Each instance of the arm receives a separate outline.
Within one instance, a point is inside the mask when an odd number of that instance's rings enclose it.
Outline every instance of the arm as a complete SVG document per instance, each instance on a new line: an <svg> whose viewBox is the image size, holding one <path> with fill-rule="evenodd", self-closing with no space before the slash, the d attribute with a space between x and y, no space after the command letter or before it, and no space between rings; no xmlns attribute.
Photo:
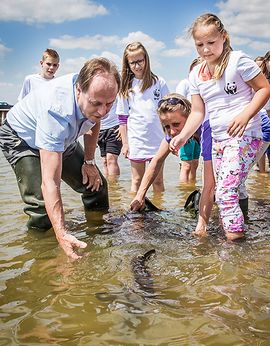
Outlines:
<svg viewBox="0 0 270 346"><path fill-rule="evenodd" d="M127 158L129 153L129 148L127 132L127 124L121 123L120 122L119 129L119 130L121 137L123 147L122 148L122 152L125 158Z"/></svg>
<svg viewBox="0 0 270 346"><path fill-rule="evenodd" d="M65 224L65 220L60 188L62 168L62 153L58 152L50 152L40 148L40 157L42 177L42 186L41 186L47 212L55 233L58 242L67 255L74 259L77 259L81 257L75 253L74 248L84 248L88 245L86 243L78 240L72 235L67 233L67 228Z"/></svg>
<svg viewBox="0 0 270 346"><path fill-rule="evenodd" d="M92 188L91 191L98 191L100 187L102 184L102 180L96 165L88 164L83 164L82 166L82 170L83 184L87 185L86 188L88 189ZM89 132L84 135L84 147L85 155L84 159L87 160L93 160L95 157L95 152L97 145L98 137L100 129L100 125L98 122Z"/></svg>
<svg viewBox="0 0 270 346"><path fill-rule="evenodd" d="M138 191L135 197L131 203L130 206L131 210L135 211L139 210L143 207L144 203L144 199L147 191L150 186L158 174L166 158L169 154L170 153L169 146L166 140L164 139L163 139L160 145L159 149L154 157L151 161L144 174Z"/></svg>
<svg viewBox="0 0 270 346"><path fill-rule="evenodd" d="M227 132L233 137L237 136L242 136L245 130L247 124L249 120L257 114L263 107L269 99L270 95L270 86L264 75L260 72L256 77L246 83L250 86L250 87L254 89L255 93L254 97L248 105L240 114L235 117L233 121L229 124Z"/></svg>
<svg viewBox="0 0 270 346"><path fill-rule="evenodd" d="M197 95L192 95L192 100L191 104L192 104L191 112L187 120L185 125L180 134L179 134L173 138L172 139L170 143L170 150L173 152L177 152L187 141L196 131L202 123L204 119L205 112L205 108L204 103L200 95L196 94Z"/></svg>

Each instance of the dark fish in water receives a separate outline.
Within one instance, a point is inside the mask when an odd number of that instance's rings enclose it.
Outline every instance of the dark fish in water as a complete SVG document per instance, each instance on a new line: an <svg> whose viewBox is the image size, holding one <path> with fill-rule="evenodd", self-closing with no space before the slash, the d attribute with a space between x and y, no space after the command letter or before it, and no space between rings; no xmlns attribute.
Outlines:
<svg viewBox="0 0 270 346"><path fill-rule="evenodd" d="M152 249L142 255L137 256L131 260L131 264L134 277L135 281L139 286L139 288L145 292L149 293L153 294L154 292L153 284L153 280L150 273L147 268L145 262L148 261L151 256L156 253L155 249ZM122 291L114 292L99 292L95 293L96 298L97 298L101 301L111 303L116 300L121 301L130 301L135 291L131 286L130 288L126 288Z"/></svg>
<svg viewBox="0 0 270 346"><path fill-rule="evenodd" d="M161 209L160 209L153 204L148 197L145 197L145 207L143 211L161 211Z"/></svg>
<svg viewBox="0 0 270 346"><path fill-rule="evenodd" d="M196 213L194 214L197 214L199 210L199 205L201 194L199 190L194 190L188 197L185 203L184 208L187 211L192 211Z"/></svg>
<svg viewBox="0 0 270 346"><path fill-rule="evenodd" d="M132 259L131 262L132 269L134 276L135 281L139 286L142 290L150 293L154 293L153 284L153 280L150 273L147 268L146 263L152 255L156 253L155 249L152 249L142 255L140 255Z"/></svg>

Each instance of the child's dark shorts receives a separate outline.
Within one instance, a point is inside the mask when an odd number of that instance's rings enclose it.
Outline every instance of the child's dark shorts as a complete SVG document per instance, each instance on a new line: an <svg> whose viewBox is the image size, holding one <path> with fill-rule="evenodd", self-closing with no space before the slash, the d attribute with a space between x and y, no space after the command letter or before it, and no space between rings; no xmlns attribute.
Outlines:
<svg viewBox="0 0 270 346"><path fill-rule="evenodd" d="M117 139L118 131L116 131L119 127L118 125L111 128L103 130L100 130L98 141L99 148L100 148L101 157L105 157L107 153L113 154L119 156L122 148L122 143L121 139Z"/></svg>

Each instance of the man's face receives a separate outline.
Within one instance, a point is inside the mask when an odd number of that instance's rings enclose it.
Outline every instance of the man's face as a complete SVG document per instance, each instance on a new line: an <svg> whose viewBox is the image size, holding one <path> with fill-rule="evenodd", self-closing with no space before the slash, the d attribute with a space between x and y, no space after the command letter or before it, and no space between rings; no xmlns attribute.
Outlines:
<svg viewBox="0 0 270 346"><path fill-rule="evenodd" d="M98 123L110 110L116 98L118 91L118 86L114 76L108 73L100 73L95 76L91 82L87 91L83 92L78 84L76 88L77 92L77 100L81 111L85 117L94 122Z"/></svg>

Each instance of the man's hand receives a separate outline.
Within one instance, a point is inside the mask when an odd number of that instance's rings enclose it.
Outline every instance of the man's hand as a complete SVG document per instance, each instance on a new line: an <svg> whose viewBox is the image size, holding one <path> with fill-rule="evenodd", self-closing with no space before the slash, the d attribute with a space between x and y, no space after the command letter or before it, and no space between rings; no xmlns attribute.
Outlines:
<svg viewBox="0 0 270 346"><path fill-rule="evenodd" d="M82 165L82 170L83 184L85 184L87 189L91 189L91 191L98 191L101 185L102 186L103 185L102 180L100 176L99 172L95 165L85 164Z"/></svg>
<svg viewBox="0 0 270 346"><path fill-rule="evenodd" d="M77 259L82 258L82 256L77 254L75 251L76 248L86 248L87 244L87 243L84 242L79 240L74 236L68 233L64 233L63 235L59 236L57 236L57 239L61 248L63 249L67 256L73 259Z"/></svg>

